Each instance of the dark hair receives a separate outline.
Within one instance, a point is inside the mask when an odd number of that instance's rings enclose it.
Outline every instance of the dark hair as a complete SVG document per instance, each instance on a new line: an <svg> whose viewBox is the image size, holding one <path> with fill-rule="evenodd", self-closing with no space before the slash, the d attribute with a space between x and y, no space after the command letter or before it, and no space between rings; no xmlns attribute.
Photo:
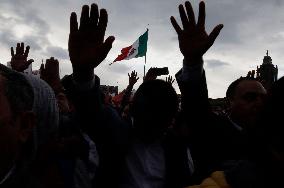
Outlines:
<svg viewBox="0 0 284 188"><path fill-rule="evenodd" d="M230 84L227 89L226 94L226 98L229 99L233 98L235 94L237 86L243 81L258 81L257 79L249 77L241 77L237 79Z"/></svg>
<svg viewBox="0 0 284 188"><path fill-rule="evenodd" d="M268 99L267 99L265 107L260 117L258 129L260 135L259 135L265 144L267 144L274 149L284 152L284 127L283 123L284 101L284 77L282 77L272 85L272 86L268 92Z"/></svg>
<svg viewBox="0 0 284 188"><path fill-rule="evenodd" d="M0 73L5 79L4 85L5 95L7 98L11 108L13 115L15 115L20 112L32 110L34 97L32 88L24 76L17 72L16 72L1 64L0 65Z"/></svg>
<svg viewBox="0 0 284 188"><path fill-rule="evenodd" d="M177 94L172 85L162 80L156 80L150 80L143 83L138 89L135 94L133 99L133 103L131 109L131 113L135 119L135 117L141 117L147 114L153 114L154 118L159 120L166 121L173 118L176 114L178 110L178 99Z"/></svg>

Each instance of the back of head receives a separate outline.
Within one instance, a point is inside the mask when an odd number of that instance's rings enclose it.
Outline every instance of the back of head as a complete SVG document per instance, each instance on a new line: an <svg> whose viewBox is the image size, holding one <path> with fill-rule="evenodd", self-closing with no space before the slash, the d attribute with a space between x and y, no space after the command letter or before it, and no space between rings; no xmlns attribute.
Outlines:
<svg viewBox="0 0 284 188"><path fill-rule="evenodd" d="M251 143L253 144L252 151L255 151L255 155L252 159L257 161L261 167L265 168L269 175L269 176L274 177L279 180L283 177L284 164L284 125L283 121L284 103L284 76L272 85L268 91L268 95L263 109L259 117L257 125L251 132ZM279 175L283 176L279 179Z"/></svg>
<svg viewBox="0 0 284 188"><path fill-rule="evenodd" d="M38 146L46 143L50 138L54 137L57 133L59 121L59 111L55 95L51 87L44 81L32 75L28 75L24 74L25 77L31 86L33 90L34 96L33 106L32 110L36 115L37 124L36 125L33 137L34 137L34 141L36 145L35 147L39 147Z"/></svg>
<svg viewBox="0 0 284 188"><path fill-rule="evenodd" d="M172 85L162 80L151 80L143 83L138 89L135 94L133 99L133 103L131 107L131 114L133 117L134 123L134 127L140 130L145 133L156 135L156 134L160 134L171 124L173 119L177 112L178 108L178 100L177 95Z"/></svg>
<svg viewBox="0 0 284 188"><path fill-rule="evenodd" d="M260 128L261 135L267 145L268 145L275 150L283 152L283 156L284 154L284 120L283 116L284 108L284 76L277 81L273 84L268 93L268 98L266 102L265 107L260 117L260 125L259 130ZM284 163L284 158L283 161Z"/></svg>

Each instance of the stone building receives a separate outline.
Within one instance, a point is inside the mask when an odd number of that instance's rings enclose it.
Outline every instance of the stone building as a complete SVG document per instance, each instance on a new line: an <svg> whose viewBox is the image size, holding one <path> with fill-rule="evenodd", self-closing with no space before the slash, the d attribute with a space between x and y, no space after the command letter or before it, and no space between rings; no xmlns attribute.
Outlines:
<svg viewBox="0 0 284 188"><path fill-rule="evenodd" d="M268 89L272 84L272 83L276 81L278 76L278 68L276 64L276 66L272 63L272 59L268 54L268 49L265 57L264 55L263 62L259 67L257 65L257 71L256 69L257 77L263 84L266 89Z"/></svg>

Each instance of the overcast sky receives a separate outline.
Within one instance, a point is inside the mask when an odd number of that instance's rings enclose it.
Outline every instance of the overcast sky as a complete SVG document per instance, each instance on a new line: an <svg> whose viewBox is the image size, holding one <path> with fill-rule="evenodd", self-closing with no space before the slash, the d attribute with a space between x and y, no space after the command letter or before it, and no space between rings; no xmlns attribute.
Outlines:
<svg viewBox="0 0 284 188"><path fill-rule="evenodd" d="M60 60L61 75L70 74L72 70L67 49L69 29L69 17L71 12L75 11L79 17L82 5L94 3L98 3L99 7L107 9L109 16L109 21L106 35L114 35L116 39L110 52L105 62L95 69L95 73L101 78L101 84L118 85L120 90L124 89L128 83L127 73L133 70L137 71L140 78L138 85L142 82L144 57L118 62L111 66L107 65L120 53L121 48L131 45L139 36L145 32L149 23L149 35L146 70L152 66L161 67L169 67L170 74L174 75L182 66L182 56L179 50L176 34L169 20L170 16L175 16L179 22L178 4L186 2L175 0L103 0L99 1L81 0L0 0L0 62L5 63L10 60L10 47L22 41L31 46L30 55L35 61L33 68L38 69L42 60L53 56ZM282 53L284 49L284 0L205 0L207 17L205 26L210 33L215 25L222 23L224 27L214 45L204 56L208 84L209 96L213 98L224 97L226 89L229 83L240 76L245 76L248 70L254 69L262 63L263 57L268 49L274 64L278 65L280 77L284 75L284 67L282 59ZM192 4L197 15L199 0L192 0ZM179 92L176 82L174 88Z"/></svg>

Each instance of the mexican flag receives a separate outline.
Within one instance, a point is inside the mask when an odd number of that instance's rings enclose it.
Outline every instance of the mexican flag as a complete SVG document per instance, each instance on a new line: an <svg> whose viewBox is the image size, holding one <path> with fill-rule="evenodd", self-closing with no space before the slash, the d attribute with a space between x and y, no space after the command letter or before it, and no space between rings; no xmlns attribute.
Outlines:
<svg viewBox="0 0 284 188"><path fill-rule="evenodd" d="M142 35L130 46L126 47L121 50L121 54L113 61L113 63L117 61L133 59L132 58L142 57L146 55L147 50L148 32L148 28L147 31ZM110 66L112 64L111 62Z"/></svg>

